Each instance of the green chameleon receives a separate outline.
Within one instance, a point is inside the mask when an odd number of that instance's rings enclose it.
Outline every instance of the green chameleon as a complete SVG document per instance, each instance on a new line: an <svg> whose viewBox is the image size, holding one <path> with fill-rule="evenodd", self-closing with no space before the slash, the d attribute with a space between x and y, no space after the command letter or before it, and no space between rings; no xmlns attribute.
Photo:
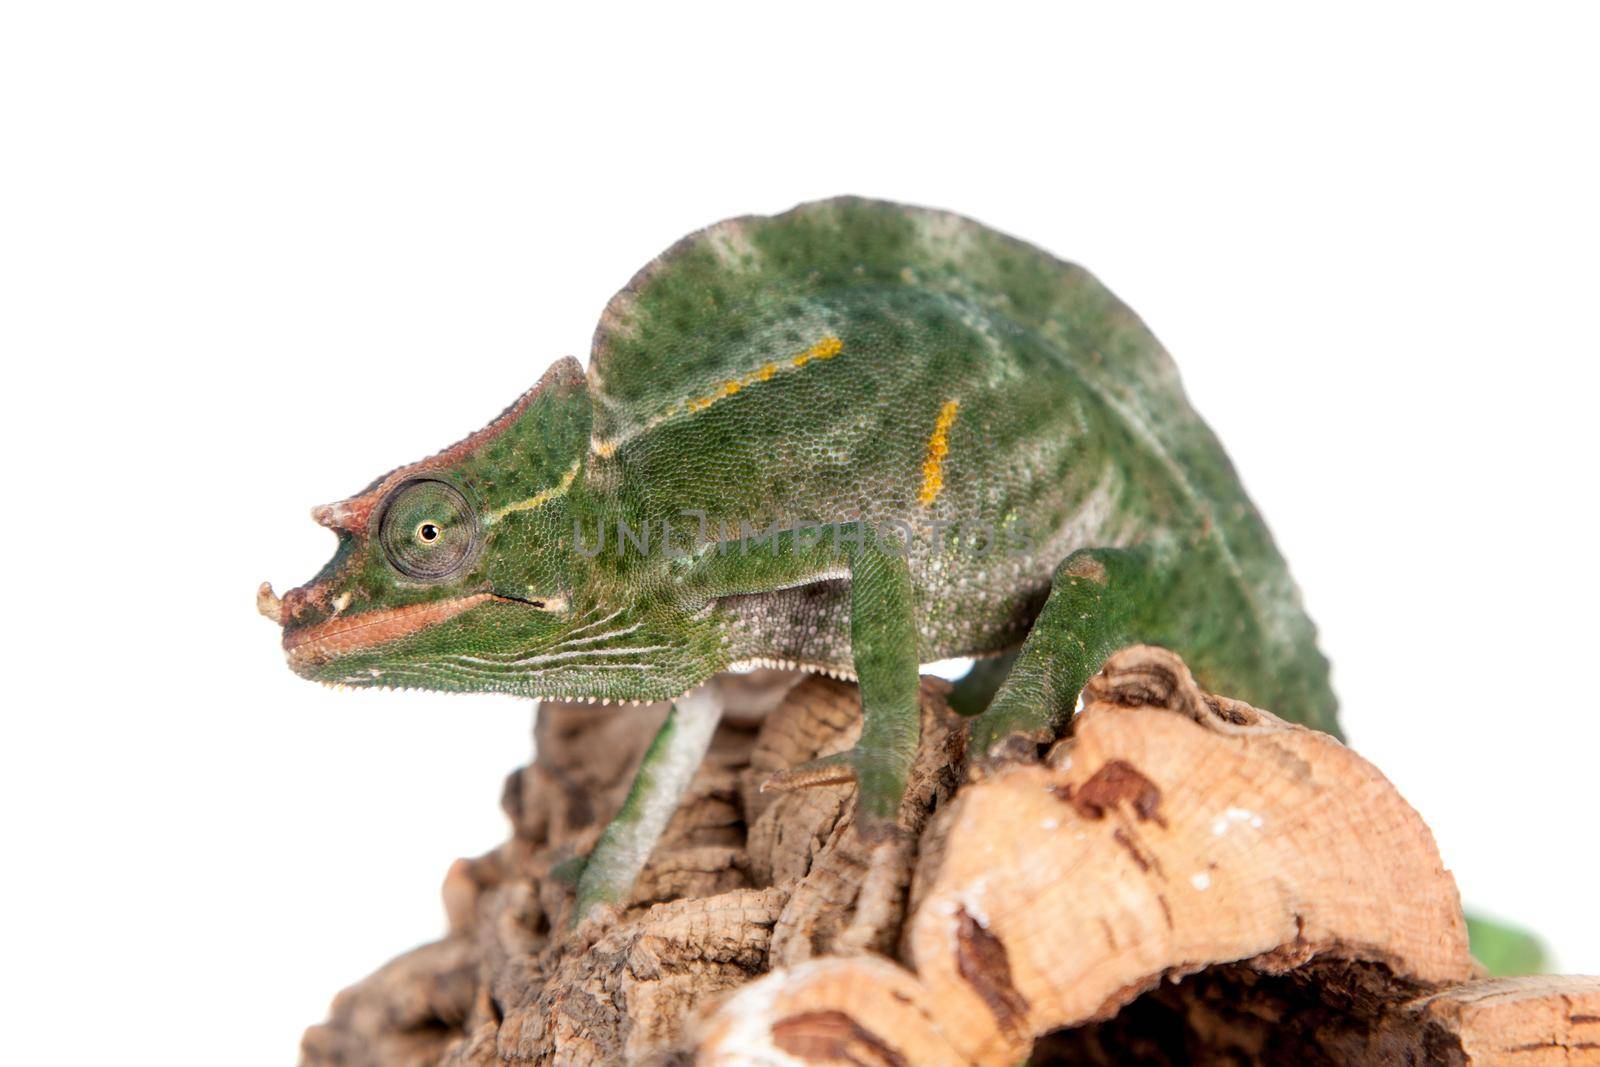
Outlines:
<svg viewBox="0 0 1600 1067"><path fill-rule="evenodd" d="M491 424L443 452L385 475L358 495L312 512L339 537L334 557L313 580L279 598L263 585L257 605L283 626L283 647L294 671L324 683L512 693L568 701L675 701L623 806L580 872L577 913L624 898L700 760L721 712L713 674L761 664L857 678L865 720L855 748L779 775L776 788L854 780L862 833L891 825L919 743L919 665L950 657L987 657L956 696L975 717L968 748L977 764L1025 756L1066 727L1081 688L1111 650L1134 641L1165 645L1184 655L1203 684L1322 730L1337 730L1327 668L1284 562L1217 440L1188 404L1171 360L1138 318L1083 269L954 214L848 197L804 205L776 217L732 219L687 237L641 271L602 313L587 371L568 356Z"/></svg>

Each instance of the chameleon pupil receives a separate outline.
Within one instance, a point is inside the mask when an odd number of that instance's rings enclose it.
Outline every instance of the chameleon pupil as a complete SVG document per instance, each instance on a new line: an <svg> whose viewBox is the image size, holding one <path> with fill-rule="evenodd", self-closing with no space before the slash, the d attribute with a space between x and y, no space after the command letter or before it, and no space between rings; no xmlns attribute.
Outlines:
<svg viewBox="0 0 1600 1067"><path fill-rule="evenodd" d="M438 528L435 524L429 523L424 523L420 525L418 532L419 538L426 543L430 543L436 540L440 534Z"/></svg>

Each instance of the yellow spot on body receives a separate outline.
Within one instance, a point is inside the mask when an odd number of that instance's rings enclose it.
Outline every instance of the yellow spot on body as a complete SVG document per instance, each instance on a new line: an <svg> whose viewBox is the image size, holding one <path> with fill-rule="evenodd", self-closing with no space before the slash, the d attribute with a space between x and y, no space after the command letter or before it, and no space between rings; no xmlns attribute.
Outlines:
<svg viewBox="0 0 1600 1067"><path fill-rule="evenodd" d="M943 405L936 420L934 429L927 443L926 457L922 466L923 478L918 497L919 504L924 507L931 505L940 494L944 486L943 465L949 450L948 436L959 411L959 401L951 400Z"/></svg>
<svg viewBox="0 0 1600 1067"><path fill-rule="evenodd" d="M511 513L538 508L549 501L566 493L573 483L580 467L581 460L573 462L557 484L543 490L524 500L509 504L489 513L486 518L487 523L494 523Z"/></svg>

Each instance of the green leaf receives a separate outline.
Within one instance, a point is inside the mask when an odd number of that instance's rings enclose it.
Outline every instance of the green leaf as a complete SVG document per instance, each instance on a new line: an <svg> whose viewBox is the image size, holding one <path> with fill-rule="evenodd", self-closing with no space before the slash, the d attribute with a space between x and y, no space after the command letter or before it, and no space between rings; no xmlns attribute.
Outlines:
<svg viewBox="0 0 1600 1067"><path fill-rule="evenodd" d="M1494 976L1513 976L1543 973L1548 967L1547 953L1543 942L1530 932L1478 916L1468 915L1466 919L1472 953Z"/></svg>

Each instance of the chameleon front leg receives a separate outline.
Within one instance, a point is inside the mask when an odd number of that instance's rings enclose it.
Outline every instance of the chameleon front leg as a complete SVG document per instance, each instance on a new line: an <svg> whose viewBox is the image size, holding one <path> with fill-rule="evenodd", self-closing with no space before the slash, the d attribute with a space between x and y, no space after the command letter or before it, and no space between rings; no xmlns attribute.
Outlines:
<svg viewBox="0 0 1600 1067"><path fill-rule="evenodd" d="M620 811L606 827L584 866L578 881L574 924L584 919L598 903L623 903L700 765L724 708L713 684L707 684L678 699L647 750Z"/></svg>
<svg viewBox="0 0 1600 1067"><path fill-rule="evenodd" d="M784 790L849 781L858 783L857 815L870 833L892 824L904 794L920 736L919 676L920 665L913 585L905 553L885 547L865 527L855 523L821 527L802 536L788 531L774 538L770 555L759 557L708 550L691 582L701 596L772 591L837 574L842 564L849 572L851 599L850 631L853 663L861 694L863 717L862 734L853 749L814 761L774 776L762 788Z"/></svg>
<svg viewBox="0 0 1600 1067"><path fill-rule="evenodd" d="M868 549L851 559L851 645L863 710L862 732L854 748L780 773L763 785L763 790L785 790L848 781L858 784L857 815L869 831L882 829L894 821L910 775L920 737L919 677L920 667L914 611L914 594L906 558Z"/></svg>
<svg viewBox="0 0 1600 1067"><path fill-rule="evenodd" d="M1089 549L1073 553L1056 568L1049 597L1029 633L1006 680L990 704L974 721L969 747L975 761L984 763L1016 756L1058 736L1072 716L1081 689L1113 651L1129 642L1152 639L1151 621L1163 602L1159 570L1143 550Z"/></svg>

